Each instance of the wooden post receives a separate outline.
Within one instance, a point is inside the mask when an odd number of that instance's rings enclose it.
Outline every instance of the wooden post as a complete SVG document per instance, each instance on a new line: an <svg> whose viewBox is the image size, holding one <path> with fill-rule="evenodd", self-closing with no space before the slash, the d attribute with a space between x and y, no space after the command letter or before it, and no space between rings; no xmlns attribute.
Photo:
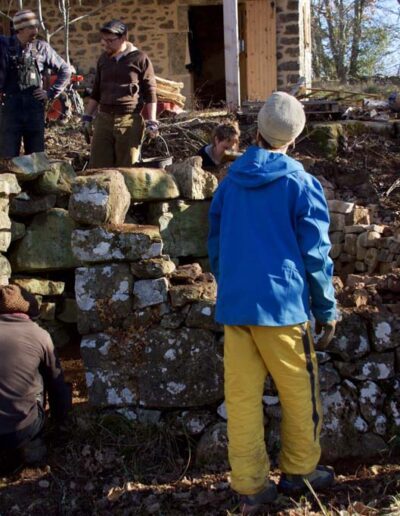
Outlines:
<svg viewBox="0 0 400 516"><path fill-rule="evenodd" d="M237 0L223 0L224 41L225 69L226 93L226 99L228 110L236 110L240 105L240 84L239 61L239 45L238 22L238 4Z"/></svg>

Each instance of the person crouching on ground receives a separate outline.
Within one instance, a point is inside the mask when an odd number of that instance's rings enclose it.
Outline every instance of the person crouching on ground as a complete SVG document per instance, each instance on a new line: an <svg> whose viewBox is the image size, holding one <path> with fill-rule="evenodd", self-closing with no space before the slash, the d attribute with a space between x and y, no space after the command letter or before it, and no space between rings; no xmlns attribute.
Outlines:
<svg viewBox="0 0 400 516"><path fill-rule="evenodd" d="M265 447L262 398L266 376L271 375L278 391L282 410L280 468L282 473L278 487L284 494L292 495L306 490L305 478L315 489L326 488L334 482L334 474L331 468L317 465L321 454L319 439L322 417L319 395L318 370L309 321L312 313L316 320L316 333L322 332L318 345L327 346L335 332L336 308L332 281L333 263L329 256L329 214L321 183L305 171L301 163L287 156L287 150L304 128L305 118L303 107L297 99L283 92L275 92L267 100L258 115L257 146L252 146L229 168L227 176L217 189L210 208L209 253L211 267L218 282L216 320L224 325L225 338L224 347L225 397L228 420L228 447L232 488L242 496L242 510L248 513L276 499L277 489L273 482L268 481L269 462Z"/></svg>
<svg viewBox="0 0 400 516"><path fill-rule="evenodd" d="M31 444L38 438L45 424L45 414L44 409L46 392L49 400L51 418L58 424L64 421L71 406L71 391L64 381L63 372L58 359L49 333L38 326L30 317L38 317L39 310L36 298L25 290L16 285L0 286L0 454L5 452L19 454L19 459L24 460Z"/></svg>
<svg viewBox="0 0 400 516"><path fill-rule="evenodd" d="M238 151L240 132L236 123L224 123L217 126L212 133L211 143L202 147L197 154L203 159L203 168L206 170L215 170L220 166L223 161L224 157L226 151Z"/></svg>
<svg viewBox="0 0 400 516"><path fill-rule="evenodd" d="M89 140L91 136L91 126L94 115L98 111L94 124L94 131L91 145L90 168L112 167L129 167L138 161L143 135L154 137L158 135L158 123L156 119L157 104L156 91L156 83L153 66L148 56L127 40L127 26L120 20L111 20L100 28L101 40L104 52L98 60L93 89L82 120L83 124L83 131ZM144 108L145 123L140 114Z"/></svg>

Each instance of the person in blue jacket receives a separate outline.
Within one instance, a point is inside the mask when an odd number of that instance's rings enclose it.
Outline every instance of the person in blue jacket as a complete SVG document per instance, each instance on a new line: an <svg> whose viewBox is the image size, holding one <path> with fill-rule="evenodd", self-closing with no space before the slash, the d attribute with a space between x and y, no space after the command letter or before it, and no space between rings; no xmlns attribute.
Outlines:
<svg viewBox="0 0 400 516"><path fill-rule="evenodd" d="M214 195L209 214L210 225L208 246L211 268L218 282L216 320L224 325L225 338L224 345L225 397L228 420L228 446L232 488L242 496L243 512L251 512L260 505L271 502L277 497L277 488L273 482L268 481L269 463L265 447L262 398L266 376L270 373L278 390L282 411L280 467L282 472L278 489L290 495L307 490L305 479L316 489L328 487L334 482L333 469L318 465L321 452L319 438L322 417L319 393L317 362L309 323L312 313L316 321L316 332L321 333L319 347L327 346L335 332L336 308L332 281L333 263L329 256L330 244L328 236L329 214L322 187L317 179L305 171L301 163L287 156L287 150L304 128L305 116L302 104L297 99L283 92L275 92L267 100L258 115L257 145L249 147L242 157L236 160Z"/></svg>

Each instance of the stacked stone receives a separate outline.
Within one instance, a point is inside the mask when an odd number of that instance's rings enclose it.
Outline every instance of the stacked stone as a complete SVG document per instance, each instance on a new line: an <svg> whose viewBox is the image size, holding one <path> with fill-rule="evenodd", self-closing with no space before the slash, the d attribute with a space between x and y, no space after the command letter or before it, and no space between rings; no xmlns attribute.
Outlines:
<svg viewBox="0 0 400 516"><path fill-rule="evenodd" d="M10 199L14 196L19 194L21 190L15 175L10 173L5 173L0 175L0 285L5 285L9 283L9 279L11 275L11 267L8 260L3 253L7 252L12 240L12 223L9 214Z"/></svg>
<svg viewBox="0 0 400 516"><path fill-rule="evenodd" d="M76 269L75 288L78 310L78 329L83 336L81 344L90 401L97 406L130 407L130 417L143 417L143 407L159 409L202 406L220 401L223 397L222 389L221 328L214 323L215 279L208 273L204 273L198 263L177 267L169 256L164 253L159 227L124 223L130 204L151 202L156 205L180 195L185 198L180 201L189 209L212 193L217 183L214 177L200 168L201 159L195 158L171 168L169 172L149 169L127 169L91 171L75 180L69 204L69 215L82 226L72 232L72 249L75 259L84 265ZM174 220L176 212L166 212L170 221Z"/></svg>
<svg viewBox="0 0 400 516"><path fill-rule="evenodd" d="M396 233L388 226L370 223L375 209L358 206L353 203L336 200L328 200L331 219L330 232L330 237L332 245L331 256L335 263L335 270L340 274L350 274L356 272L371 274L375 272L385 274L400 266L400 233Z"/></svg>
<svg viewBox="0 0 400 516"><path fill-rule="evenodd" d="M69 269L74 269L78 264L72 256L70 241L72 228L76 226L65 209L71 189L71 183L75 176L74 170L68 162L58 161L49 161L44 153L37 153L3 161L0 176L0 252L7 252L7 257L0 255L0 284L10 282L19 284L37 297L40 307L39 324L49 331L57 348L67 344L76 333L76 311L73 291L66 292L65 282L48 278L62 270L62 276L67 277Z"/></svg>

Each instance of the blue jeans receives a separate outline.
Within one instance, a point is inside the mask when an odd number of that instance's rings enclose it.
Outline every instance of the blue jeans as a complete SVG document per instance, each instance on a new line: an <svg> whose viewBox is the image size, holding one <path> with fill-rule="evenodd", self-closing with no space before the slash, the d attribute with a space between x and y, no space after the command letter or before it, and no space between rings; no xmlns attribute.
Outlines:
<svg viewBox="0 0 400 516"><path fill-rule="evenodd" d="M45 105L43 101L36 100L33 96L31 91L26 91L20 93L5 95L0 106L0 158L10 158L19 156L22 140L24 144L25 154L44 151Z"/></svg>

